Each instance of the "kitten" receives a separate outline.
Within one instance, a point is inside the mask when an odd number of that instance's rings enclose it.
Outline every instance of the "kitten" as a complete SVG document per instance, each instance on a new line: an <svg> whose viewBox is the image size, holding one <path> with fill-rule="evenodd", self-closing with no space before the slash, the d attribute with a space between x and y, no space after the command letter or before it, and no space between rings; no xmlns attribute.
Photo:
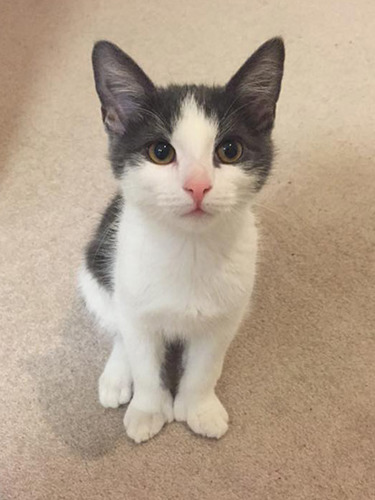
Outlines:
<svg viewBox="0 0 375 500"><path fill-rule="evenodd" d="M166 422L183 421L197 434L219 439L228 429L228 414L215 393L215 385L221 374L224 357L248 306L254 281L257 246L257 233L251 207L254 198L269 174L272 160L271 132L283 74L284 46L281 38L274 38L262 45L245 63L224 87L182 86L156 87L137 64L116 46L106 41L97 42L93 50L93 64L96 87L101 103L103 121L108 134L111 165L120 190L108 207L86 253L85 263L80 274L80 288L88 308L106 330L113 334L113 349L99 381L99 398L103 407L115 407L130 402L125 414L124 423L128 436L137 442L145 441L158 433ZM170 345L182 356L182 373L174 394L163 376L166 354Z"/></svg>

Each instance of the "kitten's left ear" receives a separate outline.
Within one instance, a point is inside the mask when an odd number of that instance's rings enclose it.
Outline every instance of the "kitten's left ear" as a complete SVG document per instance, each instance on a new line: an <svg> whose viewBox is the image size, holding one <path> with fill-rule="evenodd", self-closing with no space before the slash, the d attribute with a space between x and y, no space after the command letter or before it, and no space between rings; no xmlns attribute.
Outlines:
<svg viewBox="0 0 375 500"><path fill-rule="evenodd" d="M226 92L232 97L234 96L242 106L246 107L246 102L248 105L249 115L255 129L260 132L270 130L273 125L275 114L276 104L279 96L283 71L285 55L284 41L280 38L273 38L264 43L244 64L231 79L226 86Z"/></svg>

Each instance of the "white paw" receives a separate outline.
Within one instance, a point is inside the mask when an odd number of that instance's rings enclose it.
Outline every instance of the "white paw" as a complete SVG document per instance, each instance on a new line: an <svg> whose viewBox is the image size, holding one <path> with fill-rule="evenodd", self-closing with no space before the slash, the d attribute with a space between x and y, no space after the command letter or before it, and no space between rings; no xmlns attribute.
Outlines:
<svg viewBox="0 0 375 500"><path fill-rule="evenodd" d="M116 408L121 405L128 403L130 401L132 394L131 380L127 376L123 376L119 373L110 372L109 370L105 369L99 380L99 399L102 406L106 408Z"/></svg>
<svg viewBox="0 0 375 500"><path fill-rule="evenodd" d="M178 395L174 404L174 416L177 421L186 421L190 428L196 433L207 437L219 439L221 437L227 432L229 418L227 412L215 394L213 394L197 402L191 404L183 396Z"/></svg>
<svg viewBox="0 0 375 500"><path fill-rule="evenodd" d="M140 443L148 440L158 433L163 428L164 424L173 420L173 410L171 400L167 403L163 403L162 411L158 412L149 412L138 409L134 406L133 402L131 402L125 414L124 421L124 425L128 436L137 443Z"/></svg>

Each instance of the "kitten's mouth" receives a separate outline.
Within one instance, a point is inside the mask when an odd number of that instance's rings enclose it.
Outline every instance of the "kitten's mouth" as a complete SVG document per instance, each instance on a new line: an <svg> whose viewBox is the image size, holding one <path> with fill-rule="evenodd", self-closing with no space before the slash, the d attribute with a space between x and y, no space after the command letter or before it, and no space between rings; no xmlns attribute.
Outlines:
<svg viewBox="0 0 375 500"><path fill-rule="evenodd" d="M209 215L208 212L207 212L200 207L195 207L195 208L188 212L184 214L184 216L197 217L201 217L207 215Z"/></svg>

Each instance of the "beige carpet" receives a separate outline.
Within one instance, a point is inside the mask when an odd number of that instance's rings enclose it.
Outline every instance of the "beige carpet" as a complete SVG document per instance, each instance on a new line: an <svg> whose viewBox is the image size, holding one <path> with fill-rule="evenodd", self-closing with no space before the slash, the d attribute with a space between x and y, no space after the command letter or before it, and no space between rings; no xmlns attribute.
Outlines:
<svg viewBox="0 0 375 500"><path fill-rule="evenodd" d="M0 5L1 109L0 184L0 276L1 324L0 391L0 499L13 499L115 499L316 500L375 499L375 193L375 4L373 0L249 1L105 0L101 1L3 0ZM108 37L129 52L158 83L189 81L224 83L259 43L278 33L285 37L287 52L286 70L275 135L280 151L273 178L260 196L258 211L263 233L260 264L253 311L230 350L218 390L231 415L230 432L219 442L196 437L182 425L173 423L151 442L137 447L126 438L122 422L124 410L104 411L97 402L96 381L109 349L76 298L75 278L83 246L114 186L105 157L106 147L89 63L93 41Z"/></svg>

